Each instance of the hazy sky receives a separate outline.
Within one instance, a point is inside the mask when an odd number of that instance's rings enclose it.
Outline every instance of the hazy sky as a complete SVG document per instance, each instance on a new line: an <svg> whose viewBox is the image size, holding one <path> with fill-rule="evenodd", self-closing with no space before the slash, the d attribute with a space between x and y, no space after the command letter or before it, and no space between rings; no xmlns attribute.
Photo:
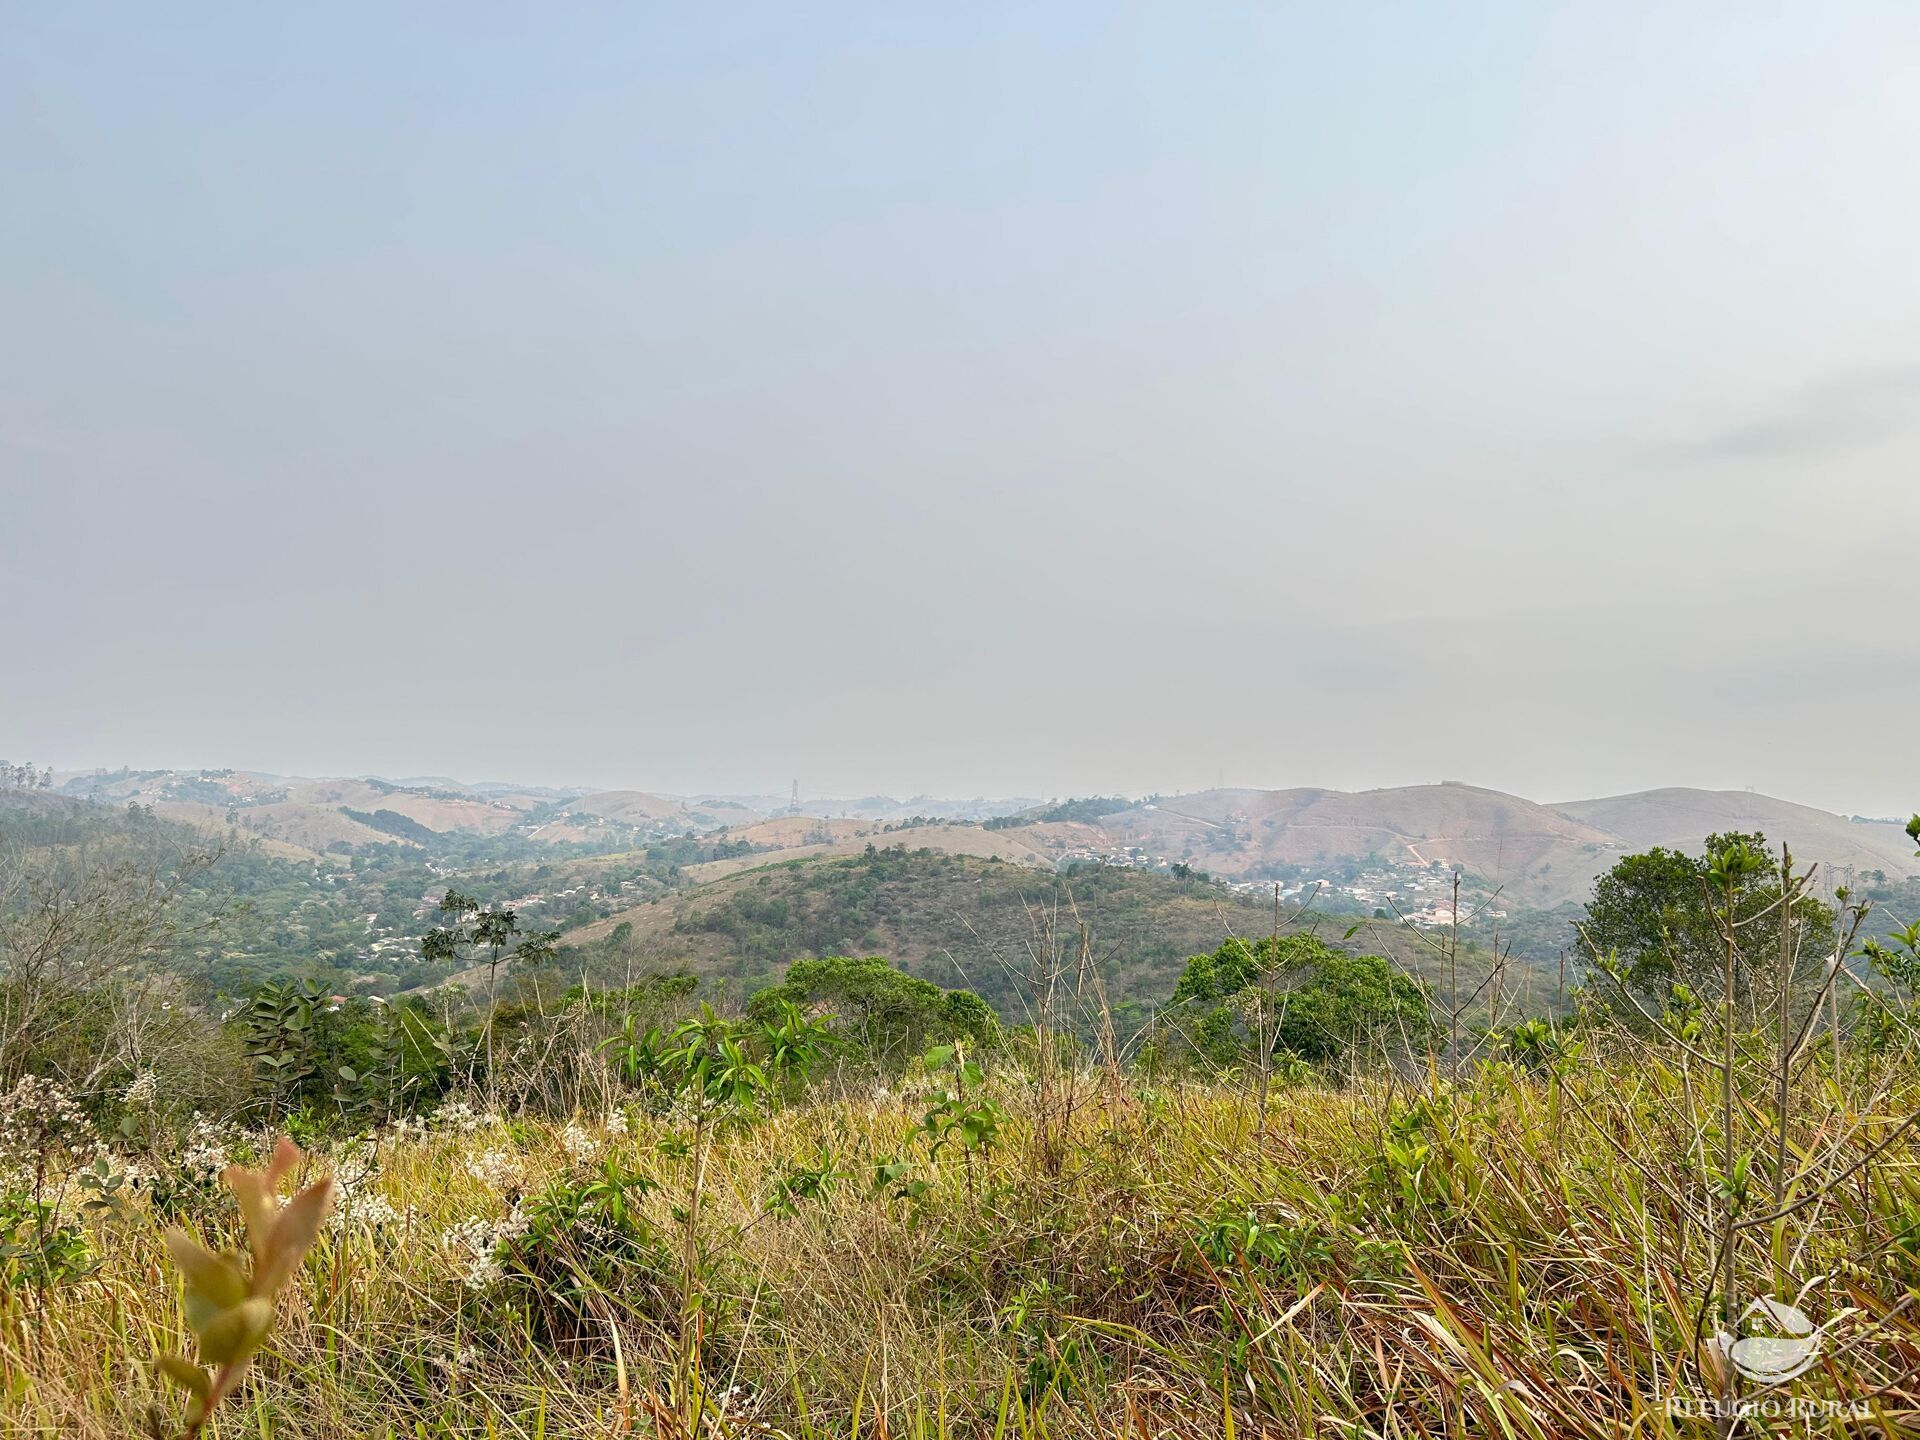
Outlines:
<svg viewBox="0 0 1920 1440"><path fill-rule="evenodd" d="M1548 800L1667 784L1746 785L1832 808L1901 813L1920 805L1920 17L1913 4L782 4L759 5L8 5L0 44L0 756L64 765L210 765L700 789L1059 794L1231 784L1366 786L1458 777Z"/></svg>

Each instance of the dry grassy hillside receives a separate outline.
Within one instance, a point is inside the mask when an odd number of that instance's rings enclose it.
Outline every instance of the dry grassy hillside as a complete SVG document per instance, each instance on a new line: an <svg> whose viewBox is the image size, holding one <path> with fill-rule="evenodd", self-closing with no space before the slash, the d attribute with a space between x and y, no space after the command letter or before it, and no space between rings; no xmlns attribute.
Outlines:
<svg viewBox="0 0 1920 1440"><path fill-rule="evenodd" d="M1395 863L1451 863L1504 887L1520 903L1549 904L1579 896L1618 848L1617 838L1575 818L1508 794L1464 785L1444 784L1350 793L1318 789L1206 791L1108 815L1094 827L1033 826L1042 841L1062 850L1085 841L1070 832L1096 828L1110 843L1140 847L1151 854L1186 861L1225 876L1259 875L1275 864L1309 865L1379 855Z"/></svg>
<svg viewBox="0 0 1920 1440"><path fill-rule="evenodd" d="M870 844L881 847L898 845L987 859L999 859L1023 865L1052 868L1053 858L1028 840L1023 831L989 831L978 825L960 822L919 825L894 831L873 822L853 820L824 821L805 817L783 817L730 833L730 838L773 847L772 852L691 867L689 874L698 879L711 879L777 860L859 854ZM824 829L835 838L824 842L817 838Z"/></svg>
<svg viewBox="0 0 1920 1440"><path fill-rule="evenodd" d="M1894 876L1920 873L1913 846L1900 825L1881 823L1859 823L1838 815L1751 792L1670 788L1565 804L1555 807L1563 813L1616 834L1631 851L1658 845L1693 849L1710 833L1760 830L1775 842L1784 841L1801 857L1836 869L1851 867L1858 871L1877 869Z"/></svg>
<svg viewBox="0 0 1920 1440"><path fill-rule="evenodd" d="M786 815L759 821L733 830L731 838L761 847L782 849L795 846L825 844L851 840L879 833L883 827L877 823L853 819L834 819L803 815Z"/></svg>
<svg viewBox="0 0 1920 1440"><path fill-rule="evenodd" d="M1920 873L1911 844L1897 824L1865 823L1749 792L1671 789L1549 806L1480 787L1449 783L1354 792L1317 789L1204 791L1110 813L1091 823L1042 823L1010 831L1054 856L1128 846L1229 877L1261 875L1277 864L1307 867L1379 857L1392 863L1456 866L1501 890L1510 904L1546 908L1586 897L1595 878L1624 854L1660 845L1696 850L1710 833L1757 829L1791 844L1798 856L1836 869L1881 870L1892 876Z"/></svg>
<svg viewBox="0 0 1920 1440"><path fill-rule="evenodd" d="M384 809L399 813L434 831L498 834L520 822L526 812L509 804L445 794L393 789L375 782L352 780L322 780L296 783L291 789L288 803L325 807L347 807L364 811Z"/></svg>
<svg viewBox="0 0 1920 1440"><path fill-rule="evenodd" d="M331 843L344 842L352 846L393 842L395 838L364 826L331 808L289 807L249 807L239 810L235 820L229 822L230 809L189 801L159 801L152 804L156 815L210 835L221 834L236 828L274 853L290 859L320 859Z"/></svg>
<svg viewBox="0 0 1920 1440"><path fill-rule="evenodd" d="M70 777L94 803L149 805L161 816L204 828L235 823L252 835L315 855L333 847L432 842L395 821L384 828L343 813L349 810L368 816L383 810L440 835L499 836L517 831L545 843L604 842L610 833L637 831L703 832L759 821L757 813L728 803L691 802L634 791L609 791L557 803L553 794L493 787L482 790L448 781L402 785L373 778L301 778L228 771L153 771Z"/></svg>
<svg viewBox="0 0 1920 1440"><path fill-rule="evenodd" d="M572 813L589 814L633 824L642 824L677 818L683 808L678 801L644 792L630 791L606 791L580 797L568 802L566 808Z"/></svg>
<svg viewBox="0 0 1920 1440"><path fill-rule="evenodd" d="M1016 1004L1003 975L1052 924L1063 934L1074 934L1075 910L1115 959L1112 983L1117 993L1159 997L1170 990L1185 955L1216 947L1229 930L1254 931L1268 912L1203 888L1185 891L1163 878L1115 870L1067 880L1020 866L928 851L787 861L739 872L568 934L568 942L583 946L606 937L623 922L633 926L621 957L648 969L688 969L708 975L729 975L748 985L768 982L790 961L810 954L883 953L909 971L948 986L965 986Z"/></svg>
<svg viewBox="0 0 1920 1440"><path fill-rule="evenodd" d="M565 803L568 814L592 816L640 828L658 827L688 829L712 829L753 823L761 818L758 813L742 807L721 802L694 802L645 792L621 790L590 793Z"/></svg>
<svg viewBox="0 0 1920 1440"><path fill-rule="evenodd" d="M325 852L330 846L413 843L342 814L347 808L367 814L387 810L437 833L502 834L525 819L525 807L508 801L438 790L408 789L374 779L277 777L236 771L160 772L90 779L86 797L95 803L149 805L157 815L204 829L237 825L249 835L311 854Z"/></svg>
<svg viewBox="0 0 1920 1440"><path fill-rule="evenodd" d="M1767 1231L1740 1233L1731 1257L1737 1295L1769 1294L1788 1254L1829 1343L1806 1374L1771 1388L1730 1375L1699 1337L1723 1254L1715 1247L1716 1175L1688 1142L1713 1124L1710 1102L1670 1055L1576 1056L1545 1079L1499 1064L1461 1079L1287 1083L1262 1105L1246 1085L1110 1084L1083 1069L1043 1087L1009 1067L972 1088L983 1141L925 1140L942 1076L912 1071L886 1088L826 1082L770 1114L749 1113L702 1144L656 1090L625 1090L582 1048L561 1051L580 1110L488 1111L481 1096L326 1146L294 1182L332 1175L332 1208L308 1260L293 1268L267 1348L205 1434L290 1440L611 1436L1079 1440L1095 1436L1320 1440L1330 1436L1499 1436L1519 1440L1700 1440L1713 1435L1911 1436L1920 1420L1912 1215L1898 1172L1911 1147L1873 1161L1874 1119L1816 1070L1794 1112L1796 1141L1866 1173ZM115 1204L58 1210L64 1264L52 1285L0 1288L0 1407L8 1434L106 1440L144 1434L149 1403L178 1418L186 1402L150 1364L154 1352L193 1353L166 1227L181 1224L212 1249L244 1249L235 1206L205 1172L230 1157L256 1163L270 1136L202 1121L188 1145L165 1135L134 1147L116 1130L76 1134L75 1151L130 1181ZM1730 1394L1756 1417L1718 1430L1701 1408ZM1913 1081L1895 1076L1892 1109L1912 1107ZM54 1183L78 1192L59 1153Z"/></svg>

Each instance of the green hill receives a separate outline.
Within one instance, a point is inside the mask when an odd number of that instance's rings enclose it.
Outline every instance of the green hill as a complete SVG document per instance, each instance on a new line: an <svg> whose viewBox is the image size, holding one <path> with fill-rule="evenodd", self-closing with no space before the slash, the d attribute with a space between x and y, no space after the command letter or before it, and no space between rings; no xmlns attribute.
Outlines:
<svg viewBox="0 0 1920 1440"><path fill-rule="evenodd" d="M934 851L892 848L849 857L818 857L769 864L670 895L568 933L565 942L607 979L680 968L746 991L774 981L793 959L832 954L883 954L910 973L948 987L973 988L1009 1019L1021 1018L1048 953L1075 959L1083 922L1110 1000L1124 1014L1160 1002L1171 993L1187 956L1216 948L1226 937L1266 935L1274 923L1271 905L1211 883L1116 867L1085 867L1060 876L1012 864ZM1350 937L1351 916L1309 917L1286 928L1311 929L1351 950L1386 953L1417 974L1431 967L1432 953L1399 925L1363 921ZM1469 954L1462 968L1484 975L1483 961Z"/></svg>

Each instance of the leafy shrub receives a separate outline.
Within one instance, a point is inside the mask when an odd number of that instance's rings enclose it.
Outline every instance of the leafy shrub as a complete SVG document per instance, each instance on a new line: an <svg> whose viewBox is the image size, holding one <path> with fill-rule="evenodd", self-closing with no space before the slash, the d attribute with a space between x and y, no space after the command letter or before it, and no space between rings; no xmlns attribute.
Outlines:
<svg viewBox="0 0 1920 1440"><path fill-rule="evenodd" d="M554 1342L575 1344L604 1332L604 1315L609 1302L660 1323L673 1316L672 1255L666 1240L641 1212L640 1203L658 1184L609 1156L587 1175L558 1180L523 1204L524 1221L517 1234L501 1243L497 1259L512 1298L539 1320L541 1331Z"/></svg>
<svg viewBox="0 0 1920 1440"><path fill-rule="evenodd" d="M57 1206L19 1189L0 1191L0 1288L10 1292L30 1290L39 1292L83 1278L94 1269L94 1259L83 1230L76 1225L60 1221Z"/></svg>
<svg viewBox="0 0 1920 1440"><path fill-rule="evenodd" d="M198 1364L170 1352L158 1356L156 1368L189 1394L183 1437L198 1436L218 1403L235 1389L272 1328L276 1297L294 1274L318 1233L332 1198L332 1179L323 1176L281 1204L276 1193L303 1157L290 1140L282 1139L261 1172L231 1165L224 1174L244 1216L251 1263L243 1268L243 1257L212 1252L178 1226L167 1230L168 1252L185 1279L184 1313L198 1341ZM149 1414L149 1432L163 1438L165 1421L157 1409Z"/></svg>
<svg viewBox="0 0 1920 1440"><path fill-rule="evenodd" d="M1310 1224L1288 1224L1262 1220L1254 1209L1223 1212L1198 1225L1193 1238L1196 1249L1215 1267L1252 1268L1308 1283L1325 1272L1334 1259L1333 1239L1325 1230Z"/></svg>

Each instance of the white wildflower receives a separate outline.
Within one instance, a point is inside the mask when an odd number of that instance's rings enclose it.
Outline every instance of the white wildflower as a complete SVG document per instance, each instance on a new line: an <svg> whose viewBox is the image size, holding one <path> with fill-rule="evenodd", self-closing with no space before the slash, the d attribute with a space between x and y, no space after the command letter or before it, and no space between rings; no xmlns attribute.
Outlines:
<svg viewBox="0 0 1920 1440"><path fill-rule="evenodd" d="M449 1355L430 1357L430 1363L451 1375L473 1368L479 1364L480 1354L476 1347L469 1345L460 1347Z"/></svg>
<svg viewBox="0 0 1920 1440"><path fill-rule="evenodd" d="M412 1210L396 1208L385 1196L377 1194L343 1195L329 1214L327 1224L335 1233L343 1233L350 1228L372 1230L404 1228L410 1219Z"/></svg>
<svg viewBox="0 0 1920 1440"><path fill-rule="evenodd" d="M504 1280L505 1270L491 1249L474 1253L468 1260L460 1273L464 1284L470 1291L481 1292Z"/></svg>
<svg viewBox="0 0 1920 1440"><path fill-rule="evenodd" d="M497 1227L491 1222L475 1218L455 1224L442 1234L441 1245L456 1261L461 1279L468 1289L478 1291L484 1290L504 1277L504 1271L496 1259Z"/></svg>
<svg viewBox="0 0 1920 1440"><path fill-rule="evenodd" d="M461 1134L471 1134L498 1126L501 1117L493 1113L477 1111L471 1104L464 1100L455 1099L444 1102L434 1113L433 1122L435 1128L454 1131Z"/></svg>
<svg viewBox="0 0 1920 1440"><path fill-rule="evenodd" d="M516 1187L520 1182L520 1171L517 1159L503 1149L487 1149L469 1158L466 1169L472 1177L495 1189L506 1190Z"/></svg>
<svg viewBox="0 0 1920 1440"><path fill-rule="evenodd" d="M82 1153L83 1141L92 1142L92 1125L70 1094L57 1081L33 1075L24 1075L10 1093L0 1097L0 1157L18 1161L33 1161L57 1149L77 1158Z"/></svg>
<svg viewBox="0 0 1920 1440"><path fill-rule="evenodd" d="M196 1113L180 1153L179 1168L197 1183L210 1183L220 1175L230 1162L227 1138L218 1125Z"/></svg>
<svg viewBox="0 0 1920 1440"><path fill-rule="evenodd" d="M563 1147L576 1162L585 1162L595 1158L601 1146L594 1136L575 1120L565 1126L559 1137Z"/></svg>
<svg viewBox="0 0 1920 1440"><path fill-rule="evenodd" d="M531 1218L517 1202L499 1227L499 1240L504 1243L512 1243L524 1237L531 1227Z"/></svg>
<svg viewBox="0 0 1920 1440"><path fill-rule="evenodd" d="M154 1070L148 1069L140 1072L130 1084L122 1096L123 1103L127 1108L141 1110L152 1108L157 1102L159 1094L158 1078Z"/></svg>
<svg viewBox="0 0 1920 1440"><path fill-rule="evenodd" d="M471 1291L482 1291L504 1279L505 1271L498 1254L500 1247L522 1238L531 1222L517 1204L503 1221L490 1221L476 1217L456 1223L441 1235L441 1245L456 1261L463 1284Z"/></svg>

